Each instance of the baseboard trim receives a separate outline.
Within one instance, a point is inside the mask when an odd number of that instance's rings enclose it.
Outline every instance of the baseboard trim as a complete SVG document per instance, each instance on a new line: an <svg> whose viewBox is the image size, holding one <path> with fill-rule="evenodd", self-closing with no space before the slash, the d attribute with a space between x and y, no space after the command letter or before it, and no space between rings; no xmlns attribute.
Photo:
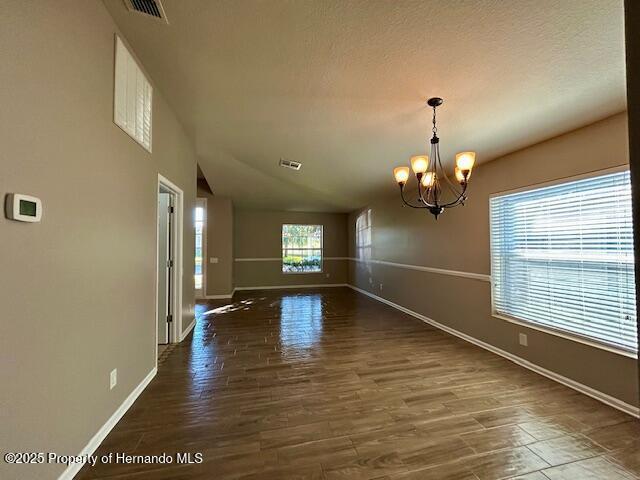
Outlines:
<svg viewBox="0 0 640 480"><path fill-rule="evenodd" d="M232 298L236 291L241 291L262 290L285 289L317 288L330 287L348 287L349 285L345 283L340 284L310 284L288 285L251 286L235 287L230 294L216 295L209 295L197 298L202 300L207 299L228 299Z"/></svg>
<svg viewBox="0 0 640 480"><path fill-rule="evenodd" d="M157 374L157 367L154 367L142 381L129 395L120 406L107 421L89 441L79 454L81 456L92 455L119 421L133 404L138 397ZM75 475L79 472L85 464L71 464L58 478L58 480L72 480Z"/></svg>
<svg viewBox="0 0 640 480"><path fill-rule="evenodd" d="M191 331L195 327L196 321L195 317L194 319L191 323L187 328L186 330L181 333L180 338L180 342L181 342L188 336Z"/></svg>
<svg viewBox="0 0 640 480"><path fill-rule="evenodd" d="M266 290L285 289L317 288L321 288L342 287L348 287L348 284L310 284L306 285L290 285L268 286L262 286L240 287L236 287L235 290L236 291Z"/></svg>
<svg viewBox="0 0 640 480"><path fill-rule="evenodd" d="M610 406L635 417L640 417L640 409L619 399L569 378L540 366L518 356L470 336L393 302L362 289L349 284L348 287L356 291L412 316L432 326L500 356L534 372L564 385Z"/></svg>

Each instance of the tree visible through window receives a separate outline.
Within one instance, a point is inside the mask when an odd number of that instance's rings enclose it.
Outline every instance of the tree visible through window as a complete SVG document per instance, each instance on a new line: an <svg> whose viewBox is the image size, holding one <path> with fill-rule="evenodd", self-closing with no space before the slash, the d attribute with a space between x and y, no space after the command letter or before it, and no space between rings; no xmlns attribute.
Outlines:
<svg viewBox="0 0 640 480"><path fill-rule="evenodd" d="M323 228L322 225L302 225L284 224L282 227L282 271L285 273L310 273L322 271Z"/></svg>

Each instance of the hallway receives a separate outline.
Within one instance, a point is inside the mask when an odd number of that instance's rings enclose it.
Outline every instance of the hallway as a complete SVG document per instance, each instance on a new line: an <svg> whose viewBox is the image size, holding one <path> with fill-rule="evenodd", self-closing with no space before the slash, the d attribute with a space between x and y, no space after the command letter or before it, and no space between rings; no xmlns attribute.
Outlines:
<svg viewBox="0 0 640 480"><path fill-rule="evenodd" d="M609 407L346 288L241 292L228 302L212 301L197 305L197 324L192 335L165 355L156 377L95 453L119 452L134 455L173 455L173 464L102 464L84 468L77 478L178 479L426 479L489 480L516 477L531 480L558 479L630 479L640 475L640 444L637 421ZM175 453L202 453L202 463L176 465Z"/></svg>

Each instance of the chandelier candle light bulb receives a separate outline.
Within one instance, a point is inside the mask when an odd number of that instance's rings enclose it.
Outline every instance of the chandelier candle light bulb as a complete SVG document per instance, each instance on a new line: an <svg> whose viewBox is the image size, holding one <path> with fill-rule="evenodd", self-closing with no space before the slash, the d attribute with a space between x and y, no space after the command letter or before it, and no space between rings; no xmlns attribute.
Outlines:
<svg viewBox="0 0 640 480"><path fill-rule="evenodd" d="M439 139L437 135L436 116L436 108L442 105L443 100L437 96L427 101L428 106L433 108L433 122L431 143L431 155L415 155L410 158L410 164L418 182L418 205L412 204L407 201L404 194L404 190L409 178L409 168L403 166L394 168L394 177L400 188L401 197L404 204L412 208L421 209L426 209L437 218L446 209L461 205L467 200L467 188L476 157L476 153L472 151L467 151L456 154L454 173L457 184L450 180L441 163L439 148ZM442 197L448 190L450 199L444 201Z"/></svg>
<svg viewBox="0 0 640 480"><path fill-rule="evenodd" d="M427 170L429 165L429 157L426 155L419 155L411 157L411 167L413 171L416 175L420 174L424 174Z"/></svg>
<svg viewBox="0 0 640 480"><path fill-rule="evenodd" d="M475 163L475 152L463 152L456 154L456 165L463 173L466 171L470 173Z"/></svg>
<svg viewBox="0 0 640 480"><path fill-rule="evenodd" d="M428 172L422 177L422 181L421 182L423 187L428 188L434 187L433 186L435 182L436 178L436 177L434 172Z"/></svg>
<svg viewBox="0 0 640 480"><path fill-rule="evenodd" d="M396 167L394 170L394 176L396 180L396 182L402 186L406 183L409 177L409 168L407 167Z"/></svg>
<svg viewBox="0 0 640 480"><path fill-rule="evenodd" d="M456 166L455 169L455 175L458 182L462 184L467 182L469 179L471 175L471 170L466 171L466 176L463 170Z"/></svg>

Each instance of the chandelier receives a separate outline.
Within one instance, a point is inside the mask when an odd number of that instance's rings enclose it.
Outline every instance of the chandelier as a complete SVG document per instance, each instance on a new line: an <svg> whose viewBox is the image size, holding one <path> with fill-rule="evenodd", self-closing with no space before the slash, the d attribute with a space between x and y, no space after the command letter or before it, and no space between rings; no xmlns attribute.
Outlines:
<svg viewBox="0 0 640 480"><path fill-rule="evenodd" d="M470 151L457 153L455 157L457 163L454 170L455 184L445 172L441 162L439 148L439 139L437 135L436 116L436 108L443 104L443 99L435 96L427 101L428 106L433 108L432 132L430 156L426 155L417 155L410 158L411 167L416 177L418 186L417 197L417 205L408 202L405 197L405 187L409 178L410 171L409 167L403 166L394 168L394 177L400 188L401 196L404 204L412 208L427 209L437 219L439 215L443 213L445 209L464 204L467 199L466 193L469 179L475 162L475 152Z"/></svg>

